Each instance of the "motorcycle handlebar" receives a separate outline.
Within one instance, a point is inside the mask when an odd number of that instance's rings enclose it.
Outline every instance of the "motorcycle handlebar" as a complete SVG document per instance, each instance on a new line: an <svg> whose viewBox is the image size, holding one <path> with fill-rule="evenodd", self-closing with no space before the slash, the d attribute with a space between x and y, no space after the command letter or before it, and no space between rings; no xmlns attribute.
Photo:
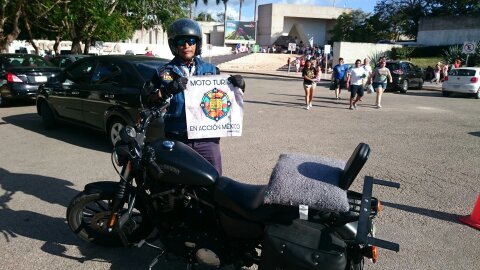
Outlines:
<svg viewBox="0 0 480 270"><path fill-rule="evenodd" d="M140 116L141 120L139 128L141 132L145 132L146 129L152 119L156 119L162 116L162 112L171 104L167 101L163 101L160 105L156 105L141 111Z"/></svg>

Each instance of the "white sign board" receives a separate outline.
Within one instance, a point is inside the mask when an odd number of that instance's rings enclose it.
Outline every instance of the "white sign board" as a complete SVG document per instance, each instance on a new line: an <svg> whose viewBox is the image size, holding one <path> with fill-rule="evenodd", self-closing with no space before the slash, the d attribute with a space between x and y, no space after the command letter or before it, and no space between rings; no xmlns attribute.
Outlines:
<svg viewBox="0 0 480 270"><path fill-rule="evenodd" d="M296 51L296 43L289 43L288 46L288 51Z"/></svg>
<svg viewBox="0 0 480 270"><path fill-rule="evenodd" d="M185 108L187 124L187 131L189 139L241 136L243 124L243 93L238 87L234 87L228 80L229 75L216 75L214 76L196 76L188 78L187 88L184 92L185 98Z"/></svg>
<svg viewBox="0 0 480 270"><path fill-rule="evenodd" d="M325 54L329 54L331 51L331 45L324 45L324 52Z"/></svg>
<svg viewBox="0 0 480 270"><path fill-rule="evenodd" d="M464 42L463 49L463 51L462 52L466 54L474 54L476 49L476 43L474 42Z"/></svg>

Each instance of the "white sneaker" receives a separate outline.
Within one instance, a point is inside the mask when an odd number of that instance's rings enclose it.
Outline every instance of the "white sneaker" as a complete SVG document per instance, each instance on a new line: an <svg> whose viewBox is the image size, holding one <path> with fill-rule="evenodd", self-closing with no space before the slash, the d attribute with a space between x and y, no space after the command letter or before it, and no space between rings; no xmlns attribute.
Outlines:
<svg viewBox="0 0 480 270"><path fill-rule="evenodd" d="M310 106L308 104L306 107L306 110L309 110L310 108Z"/></svg>
<svg viewBox="0 0 480 270"><path fill-rule="evenodd" d="M379 104L377 104L376 107L378 109L380 109L382 106Z"/></svg>
<svg viewBox="0 0 480 270"><path fill-rule="evenodd" d="M310 108L313 107L312 102L310 102L309 105Z"/></svg>

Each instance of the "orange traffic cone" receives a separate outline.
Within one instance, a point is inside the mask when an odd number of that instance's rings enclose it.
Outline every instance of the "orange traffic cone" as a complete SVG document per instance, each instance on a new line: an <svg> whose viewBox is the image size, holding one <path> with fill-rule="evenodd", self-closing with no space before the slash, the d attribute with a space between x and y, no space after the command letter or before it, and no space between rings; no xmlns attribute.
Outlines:
<svg viewBox="0 0 480 270"><path fill-rule="evenodd" d="M479 230L480 230L480 193L477 200L477 201L472 212L470 216L463 216L459 218L460 221L466 224Z"/></svg>

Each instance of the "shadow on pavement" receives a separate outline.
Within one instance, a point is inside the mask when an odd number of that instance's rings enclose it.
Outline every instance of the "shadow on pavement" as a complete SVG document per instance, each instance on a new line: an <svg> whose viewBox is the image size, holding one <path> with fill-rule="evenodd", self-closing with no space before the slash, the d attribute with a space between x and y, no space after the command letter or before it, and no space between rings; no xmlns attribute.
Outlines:
<svg viewBox="0 0 480 270"><path fill-rule="evenodd" d="M408 91L408 92L404 94L399 92L390 92L393 93L402 95L413 96L417 96L434 97L442 97L443 99L442 93L439 91Z"/></svg>
<svg viewBox="0 0 480 270"><path fill-rule="evenodd" d="M36 103L35 99L21 99L17 100L9 100L6 106L5 107L1 107L0 110L3 109L7 109L13 107L19 107L32 106L36 104Z"/></svg>
<svg viewBox="0 0 480 270"><path fill-rule="evenodd" d="M480 131L476 132L469 132L468 134L475 136L480 137Z"/></svg>
<svg viewBox="0 0 480 270"><path fill-rule="evenodd" d="M44 242L40 249L47 253L83 263L87 261L99 261L111 264L110 269L145 269L155 256L155 250L146 246L141 248L104 248L87 243L78 238L70 229L64 217L54 217L28 210L14 210L9 207L9 202L13 201L15 193L23 193L37 198L48 203L64 207L66 212L66 208L73 197L77 195L78 191L72 188L73 183L66 180L37 175L12 173L0 167L0 188L5 191L0 196L0 237L4 237L6 244L15 244L14 239L18 237L33 239ZM67 252L67 246L73 246L79 249L81 256L69 255L76 252Z"/></svg>
<svg viewBox="0 0 480 270"><path fill-rule="evenodd" d="M425 216L437 219L454 223L461 224L458 220L459 215L429 209L412 206L382 201L382 205L394 208L408 212Z"/></svg>
<svg viewBox="0 0 480 270"><path fill-rule="evenodd" d="M74 125L61 123L57 128L51 130L47 130L43 127L41 117L34 113L29 113L27 114L22 114L3 117L2 120L8 123L33 132L61 141L74 145L89 149L106 152L111 152L112 150L108 140L104 134L89 129Z"/></svg>

